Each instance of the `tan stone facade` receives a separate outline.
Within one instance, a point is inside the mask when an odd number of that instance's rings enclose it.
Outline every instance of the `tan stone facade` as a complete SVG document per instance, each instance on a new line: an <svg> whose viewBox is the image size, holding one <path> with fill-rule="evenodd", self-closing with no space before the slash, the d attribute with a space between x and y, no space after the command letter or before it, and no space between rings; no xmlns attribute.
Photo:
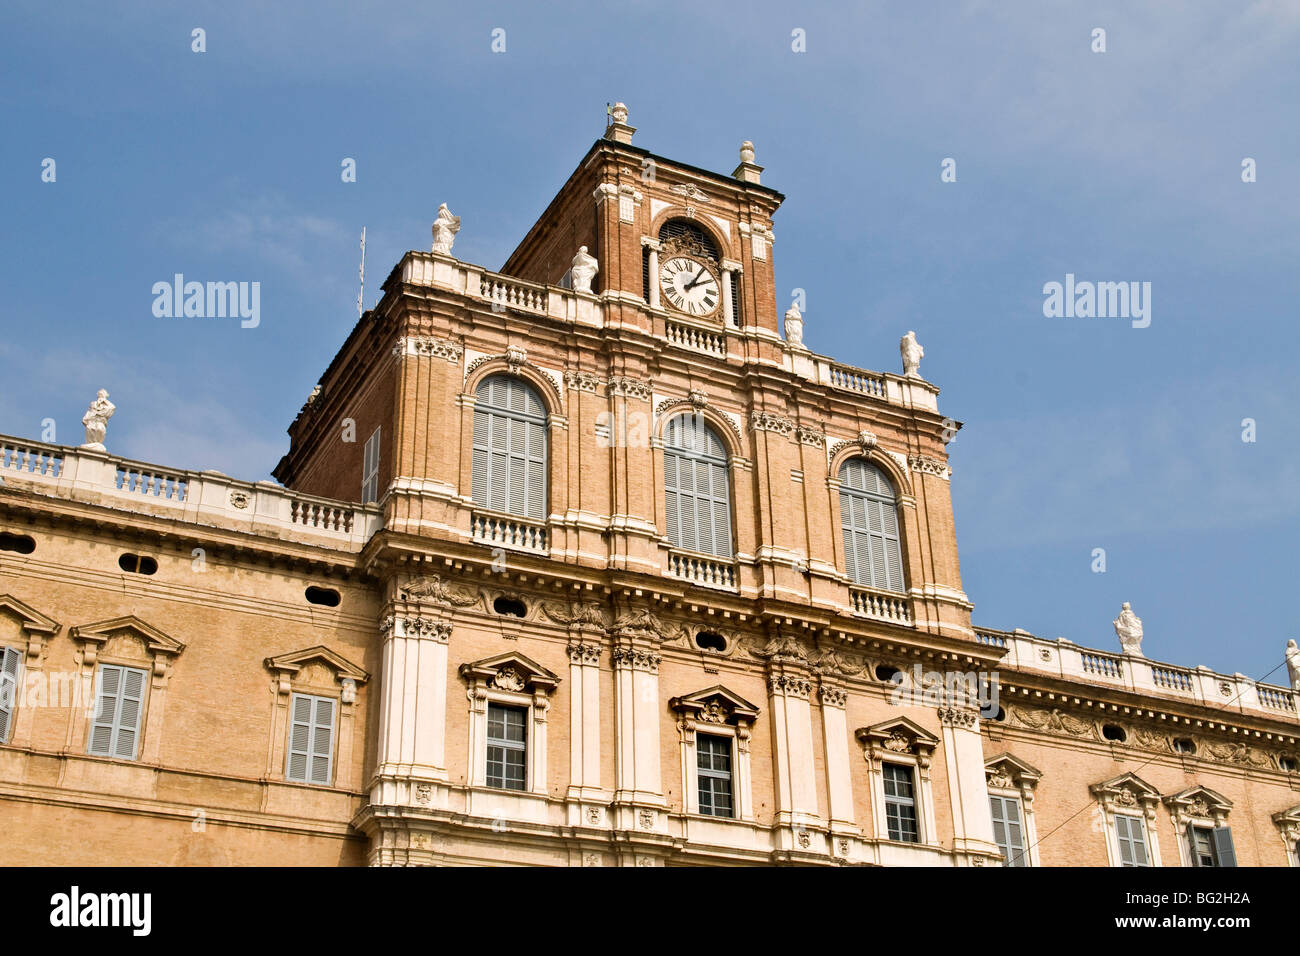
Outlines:
<svg viewBox="0 0 1300 956"><path fill-rule="evenodd" d="M973 626L958 563L945 444L958 426L938 410L938 389L921 378L846 367L782 336L772 271L772 217L782 200L750 160L727 177L671 162L632 145L631 127L616 121L585 157L499 275L444 253L407 253L294 422L276 485L157 468L85 449L0 438L0 646L13 649L16 694L0 749L0 804L19 833L8 858L15 863L675 865L745 863L996 865L1004 858L996 814L1014 812L1032 865L1116 864L1133 851L1129 820L1139 820L1150 863L1190 866L1192 830L1228 829L1240 865L1300 866L1297 695L1289 689ZM540 516L475 500L480 386L493 377L525 382L543 408L545 492ZM674 459L667 429L682 414L706 426L722 447L730 548L698 551L680 546L665 491ZM867 462L892 490L901 585L863 587L845 550L844 465ZM108 754L92 754L103 674L144 674L139 717L114 725ZM983 718L968 700L926 693L927 674L997 674L998 700ZM708 747L725 754L726 813L705 813ZM501 786L502 740L503 713L519 719L518 780ZM360 504L366 442L378 431L378 502ZM583 245L600 266L588 293L572 263ZM325 701L326 725L300 715L304 701ZM673 256L699 270L671 283ZM673 294L696 298L700 312L673 307Z"/></svg>

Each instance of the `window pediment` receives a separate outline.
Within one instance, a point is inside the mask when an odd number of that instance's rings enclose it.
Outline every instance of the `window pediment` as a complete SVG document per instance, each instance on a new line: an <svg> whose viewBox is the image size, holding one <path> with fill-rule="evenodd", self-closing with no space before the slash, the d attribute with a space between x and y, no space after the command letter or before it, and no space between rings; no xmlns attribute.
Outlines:
<svg viewBox="0 0 1300 956"><path fill-rule="evenodd" d="M928 758L939 743L939 739L915 722L905 717L900 717L856 730L855 737L866 746L871 757L878 758L892 755Z"/></svg>
<svg viewBox="0 0 1300 956"><path fill-rule="evenodd" d="M673 698L670 702L670 707L679 713L700 723L727 724L746 726L753 723L759 714L759 708L722 685L717 685L686 696Z"/></svg>
<svg viewBox="0 0 1300 956"><path fill-rule="evenodd" d="M1153 809L1160 800L1160 793L1156 788L1135 774L1130 772L1101 783L1089 786L1090 792L1096 797L1109 809Z"/></svg>
<svg viewBox="0 0 1300 956"><path fill-rule="evenodd" d="M315 674L311 673L317 666L333 673L333 680L341 684L349 680L355 685L365 683L369 678L369 673L323 645L313 647L264 659L265 666L277 675L280 693L289 693L292 681ZM320 683L314 679L308 683Z"/></svg>
<svg viewBox="0 0 1300 956"><path fill-rule="evenodd" d="M522 693L532 692L548 695L555 690L561 680L557 675L521 654L512 652L461 665L459 672L464 679L473 685L481 685L487 688Z"/></svg>
<svg viewBox="0 0 1300 956"><path fill-rule="evenodd" d="M1007 752L986 760L985 771L988 786L993 789L1015 790L1034 789L1043 774L1031 765Z"/></svg>
<svg viewBox="0 0 1300 956"><path fill-rule="evenodd" d="M38 659L46 641L56 635L62 626L24 602L10 595L0 595L0 611L7 611L18 619L20 627L28 636L27 656L32 659Z"/></svg>
<svg viewBox="0 0 1300 956"><path fill-rule="evenodd" d="M1174 794L1164 797L1164 802L1172 814L1179 815L1185 819L1199 818L1212 819L1219 823L1225 820L1233 805L1232 801L1208 787L1197 785Z"/></svg>
<svg viewBox="0 0 1300 956"><path fill-rule="evenodd" d="M125 616L91 624L74 626L70 632L72 638L83 645L83 666L93 666L101 652L106 649L111 653L126 649L119 643L123 637L137 641L142 649L142 655L133 655L152 659L154 674L162 677L166 674L170 661L184 650L187 646L133 615Z"/></svg>

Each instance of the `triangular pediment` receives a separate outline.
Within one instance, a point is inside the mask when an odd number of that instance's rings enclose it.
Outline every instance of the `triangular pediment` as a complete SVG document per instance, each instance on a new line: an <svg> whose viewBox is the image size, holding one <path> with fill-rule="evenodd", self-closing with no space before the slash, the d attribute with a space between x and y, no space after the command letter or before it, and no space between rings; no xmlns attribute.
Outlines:
<svg viewBox="0 0 1300 956"><path fill-rule="evenodd" d="M1035 784L1042 776L1042 772L1028 763L1009 753L1005 752L985 761L985 771L991 785L997 777L1012 782L1017 786L1022 783Z"/></svg>
<svg viewBox="0 0 1300 956"><path fill-rule="evenodd" d="M905 717L898 717L863 728L859 728L856 732L857 739L866 745L901 754L916 753L933 751L939 743L939 739L917 723Z"/></svg>
<svg viewBox="0 0 1300 956"><path fill-rule="evenodd" d="M1122 806L1134 806L1138 803L1151 804L1158 802L1161 796L1158 789L1132 772L1129 772L1100 783L1091 785L1089 789L1094 796L1101 798L1110 798Z"/></svg>
<svg viewBox="0 0 1300 956"><path fill-rule="evenodd" d="M674 710L689 714L702 721L716 723L753 722L760 712L758 707L722 685L714 686L685 696L674 698L670 701L670 705Z"/></svg>
<svg viewBox="0 0 1300 956"><path fill-rule="evenodd" d="M175 656L182 652L187 646L133 615L128 615L105 621L73 627L70 633L74 640L103 644L112 636L123 631L128 631L140 638L151 653Z"/></svg>
<svg viewBox="0 0 1300 956"><path fill-rule="evenodd" d="M1210 816L1216 810L1227 812L1233 805L1232 801L1216 791L1202 785L1197 785L1164 798L1164 802L1171 807L1177 806L1185 810L1193 811L1195 816Z"/></svg>
<svg viewBox="0 0 1300 956"><path fill-rule="evenodd" d="M1273 820L1277 825L1290 824L1300 826L1300 803L1287 810L1281 811L1272 815Z"/></svg>
<svg viewBox="0 0 1300 956"><path fill-rule="evenodd" d="M303 667L318 661L335 672L339 680L350 679L359 684L368 681L368 673L345 658L325 646L319 645L313 647L265 659L265 665L272 670L294 675L300 672Z"/></svg>
<svg viewBox="0 0 1300 956"><path fill-rule="evenodd" d="M558 686L560 680L559 676L522 654L515 652L510 652L462 665L459 670L462 677L468 680L477 680L504 690L540 689L548 692Z"/></svg>
<svg viewBox="0 0 1300 956"><path fill-rule="evenodd" d="M62 626L24 602L10 595L0 595L0 610L7 610L20 620L25 631L52 635L56 634Z"/></svg>

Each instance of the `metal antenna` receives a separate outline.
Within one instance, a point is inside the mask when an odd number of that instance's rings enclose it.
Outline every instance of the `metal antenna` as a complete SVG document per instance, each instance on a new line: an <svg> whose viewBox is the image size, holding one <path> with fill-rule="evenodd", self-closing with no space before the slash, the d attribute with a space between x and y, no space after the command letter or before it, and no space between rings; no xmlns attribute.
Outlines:
<svg viewBox="0 0 1300 956"><path fill-rule="evenodd" d="M360 284L360 289L357 303L358 311L358 318L362 318L363 312L364 278L365 250L366 242L366 231L364 225L363 227L360 243L361 254L359 274Z"/></svg>

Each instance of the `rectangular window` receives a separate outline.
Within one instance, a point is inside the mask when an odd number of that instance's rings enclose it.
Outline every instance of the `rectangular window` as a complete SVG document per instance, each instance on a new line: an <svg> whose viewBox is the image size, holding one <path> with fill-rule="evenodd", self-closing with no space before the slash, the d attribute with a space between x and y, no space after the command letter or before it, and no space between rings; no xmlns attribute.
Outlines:
<svg viewBox="0 0 1300 956"><path fill-rule="evenodd" d="M1210 828L1192 824L1187 827L1193 867L1236 867L1235 853L1230 828L1225 826Z"/></svg>
<svg viewBox="0 0 1300 956"><path fill-rule="evenodd" d="M882 766L885 797L884 801L889 839L902 842L919 843L913 770L909 767L887 763Z"/></svg>
<svg viewBox="0 0 1300 956"><path fill-rule="evenodd" d="M486 784L490 787L520 791L526 790L526 767L527 739L526 730L527 708L506 706L489 703L487 718L487 763Z"/></svg>
<svg viewBox="0 0 1300 956"><path fill-rule="evenodd" d="M148 673L144 670L102 663L99 668L94 718L91 725L88 754L135 760L143 708L143 697Z"/></svg>
<svg viewBox="0 0 1300 956"><path fill-rule="evenodd" d="M1019 799L991 795L990 800L995 841L1005 856L1004 866L1029 866L1028 856L1025 851L1021 807Z"/></svg>
<svg viewBox="0 0 1300 956"><path fill-rule="evenodd" d="M730 818L734 816L732 780L732 746L730 738L696 733L696 744L699 810L701 814Z"/></svg>
<svg viewBox="0 0 1300 956"><path fill-rule="evenodd" d="M1114 817L1120 856L1121 866L1142 867L1151 866L1145 840L1145 830L1144 821L1138 817L1121 814Z"/></svg>
<svg viewBox="0 0 1300 956"><path fill-rule="evenodd" d="M0 650L0 744L8 742L17 703L17 689L20 683L20 668L22 655L18 649L4 645Z"/></svg>
<svg viewBox="0 0 1300 956"><path fill-rule="evenodd" d="M291 719L286 771L286 780L329 786L332 779L333 730L337 703L335 699L294 693L290 699Z"/></svg>
<svg viewBox="0 0 1300 956"><path fill-rule="evenodd" d="M365 443L363 457L363 470L361 500L363 504L377 501L378 495L378 481L381 429L377 427L375 431Z"/></svg>

